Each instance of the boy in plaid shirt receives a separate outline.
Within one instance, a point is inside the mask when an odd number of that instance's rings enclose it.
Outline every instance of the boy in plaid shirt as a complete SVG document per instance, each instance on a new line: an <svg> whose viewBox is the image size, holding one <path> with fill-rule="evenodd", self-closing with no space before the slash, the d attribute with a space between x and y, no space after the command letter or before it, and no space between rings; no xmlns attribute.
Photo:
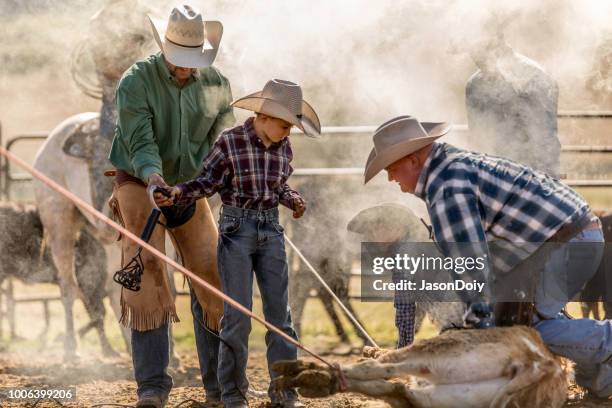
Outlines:
<svg viewBox="0 0 612 408"><path fill-rule="evenodd" d="M253 270L262 296L263 309L266 320L297 340L288 305L288 269L285 251L283 228L278 221L278 204L292 209L294 218L302 217L306 207L300 194L288 186L287 181L293 170L291 166L292 152L288 136L293 125L308 135L315 136L320 133L320 122L313 108L302 99L301 87L291 82L271 79L262 90L235 101L231 105L256 112L256 116L246 120L244 124L223 132L204 161L202 173L198 178L178 185L169 190L169 199L156 192L157 205L186 204L203 197L209 197L219 191L223 205L219 223L218 266L224 292L246 307L252 308ZM218 374L224 407L246 407L248 342L251 325L250 319L226 304L220 330L221 341ZM275 361L297 359L297 349L275 333L267 332L266 337L268 366L271 379L277 375L270 368ZM268 392L273 404L282 407L300 407L295 391L286 391L280 396L271 385Z"/></svg>

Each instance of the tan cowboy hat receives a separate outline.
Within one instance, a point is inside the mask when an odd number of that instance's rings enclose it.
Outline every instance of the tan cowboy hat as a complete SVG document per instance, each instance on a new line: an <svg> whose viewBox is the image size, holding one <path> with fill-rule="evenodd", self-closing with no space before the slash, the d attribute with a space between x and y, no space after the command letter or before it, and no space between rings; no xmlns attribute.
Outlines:
<svg viewBox="0 0 612 408"><path fill-rule="evenodd" d="M277 79L274 79L267 82L262 91L256 92L232 102L232 106L268 115L277 118L282 119L296 126L307 135L313 137L319 136L321 131L321 127L319 119L313 108L302 97L302 91L299 85L289 81Z"/></svg>
<svg viewBox="0 0 612 408"><path fill-rule="evenodd" d="M223 25L218 21L204 21L200 12L188 5L181 5L173 9L167 22L148 16L152 27L155 39L167 61L174 65L185 68L202 68L211 66L216 56L223 32Z"/></svg>
<svg viewBox="0 0 612 408"><path fill-rule="evenodd" d="M365 183L372 179L378 173L396 161L432 143L438 138L447 133L450 129L450 125L445 122L434 123L430 122L420 122L415 118L411 116L399 116L384 123L378 128L373 136L374 147L371 152L367 160L365 171Z"/></svg>

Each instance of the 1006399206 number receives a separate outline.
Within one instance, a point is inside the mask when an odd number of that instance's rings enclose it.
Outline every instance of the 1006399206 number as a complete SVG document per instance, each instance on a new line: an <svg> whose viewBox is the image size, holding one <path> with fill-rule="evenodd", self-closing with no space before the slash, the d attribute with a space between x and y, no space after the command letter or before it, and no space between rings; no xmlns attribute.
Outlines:
<svg viewBox="0 0 612 408"><path fill-rule="evenodd" d="M59 388L13 387L0 387L0 401L5 400L3 401L13 402L31 400L41 400L46 399L53 400L72 401L76 399L76 388L74 387Z"/></svg>

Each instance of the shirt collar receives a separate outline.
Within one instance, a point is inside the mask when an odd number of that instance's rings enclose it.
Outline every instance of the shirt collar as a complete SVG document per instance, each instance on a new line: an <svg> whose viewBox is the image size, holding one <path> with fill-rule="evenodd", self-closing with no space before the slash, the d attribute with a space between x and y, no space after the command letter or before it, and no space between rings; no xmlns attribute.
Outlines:
<svg viewBox="0 0 612 408"><path fill-rule="evenodd" d="M244 129L252 143L259 145L265 149L269 149L276 148L280 147L287 143L288 143L288 138L283 139L280 143L273 143L268 147L266 147L262 140L257 136L254 126L254 117L249 117L244 123Z"/></svg>
<svg viewBox="0 0 612 408"><path fill-rule="evenodd" d="M437 143L433 143L433 147L429 153L427 158L420 173L415 190L415 195L421 199L425 200L426 196L426 189L429 175L431 171L431 162L435 156L437 156L439 149L440 151L441 144Z"/></svg>

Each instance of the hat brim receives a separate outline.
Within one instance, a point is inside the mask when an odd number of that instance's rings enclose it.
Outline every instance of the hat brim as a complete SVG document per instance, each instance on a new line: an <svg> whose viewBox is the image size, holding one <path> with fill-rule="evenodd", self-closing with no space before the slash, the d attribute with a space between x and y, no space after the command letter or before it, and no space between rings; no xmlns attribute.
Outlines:
<svg viewBox="0 0 612 408"><path fill-rule="evenodd" d="M395 203L383 203L362 210L351 218L347 225L347 230L359 234L366 235L371 234L375 229L382 228L393 226L410 224L411 226L418 219L412 210L407 206Z"/></svg>
<svg viewBox="0 0 612 408"><path fill-rule="evenodd" d="M185 47L166 41L165 37L165 33L167 26L167 21L160 20L148 15L149 20L151 24L155 40L167 61L176 66L187 68L204 68L212 65L217 55L220 43L223 33L223 25L218 21L204 21L204 28L206 33L206 37L202 46L197 48Z"/></svg>
<svg viewBox="0 0 612 408"><path fill-rule="evenodd" d="M450 131L450 125L445 122L437 123L425 122L421 122L421 124L429 136L412 139L396 144L390 148L379 153L376 152L375 148L372 149L368 158L364 174L364 184L368 182L383 169L406 156L419 150L432 143L437 139Z"/></svg>
<svg viewBox="0 0 612 408"><path fill-rule="evenodd" d="M312 137L316 137L320 136L321 126L318 116L310 104L302 100L302 114L300 118L294 114L287 108L273 99L262 97L262 90L254 93L238 99L231 103L232 106L252 111L257 113L261 113L284 120L297 127L308 136Z"/></svg>

